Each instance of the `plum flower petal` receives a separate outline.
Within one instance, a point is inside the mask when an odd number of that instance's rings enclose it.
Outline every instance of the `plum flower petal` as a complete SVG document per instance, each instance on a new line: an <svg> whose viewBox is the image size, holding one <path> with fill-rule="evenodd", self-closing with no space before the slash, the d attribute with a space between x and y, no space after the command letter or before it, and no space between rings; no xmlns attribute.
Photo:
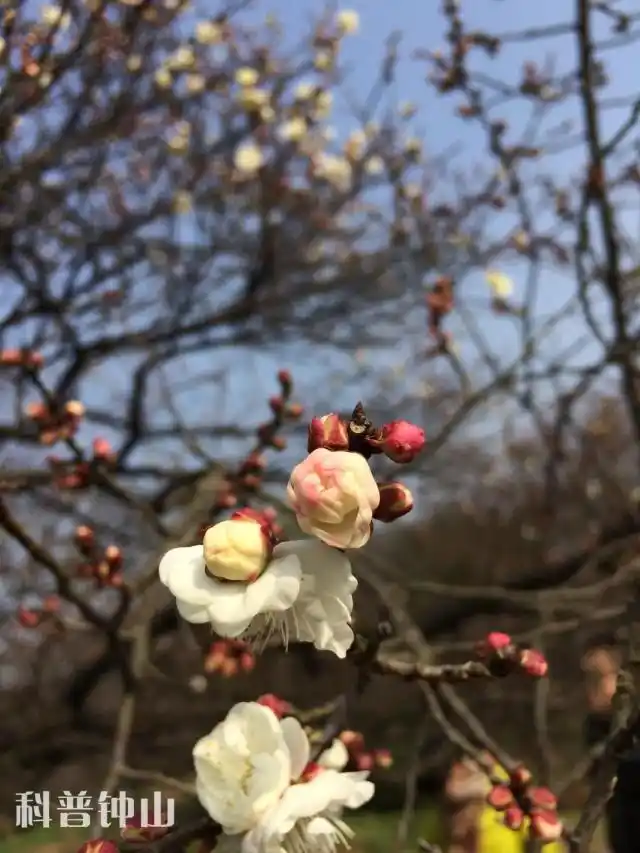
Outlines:
<svg viewBox="0 0 640 853"><path fill-rule="evenodd" d="M343 659L354 640L354 633L351 626L353 606L353 594L358 584L348 559L342 552L328 546L320 541L311 539L278 545L273 553L281 557L294 554L301 560L302 574L300 593L287 618L289 625L289 634L297 637L300 641L313 643L318 650L329 651Z"/></svg>
<svg viewBox="0 0 640 853"><path fill-rule="evenodd" d="M194 623L210 623L215 631L222 636L237 637L244 633L259 615L283 613L291 607L300 592L301 572L300 560L292 553L281 559L276 558L271 561L263 574L251 584L220 581L206 574L202 546L171 549L160 562L160 578L176 598L177 607L183 618Z"/></svg>
<svg viewBox="0 0 640 853"><path fill-rule="evenodd" d="M354 636L351 624L354 591L357 586L349 561L344 554L315 539L280 544L274 549L272 558L262 575L252 583L221 581L206 574L202 546L171 549L162 559L159 570L161 580L175 596L178 611L190 623L210 624L215 632L225 637L239 637L263 643L274 633L279 634L286 644L290 639L313 643L318 649L330 651L343 659L352 644Z"/></svg>
<svg viewBox="0 0 640 853"><path fill-rule="evenodd" d="M343 808L357 809L372 798L375 786L366 779L367 773L342 773L332 770L324 770L307 783L290 786L284 793L276 805L262 816L256 827L246 834L242 843L242 853L264 853L276 849L283 850L287 853L297 853L303 849L312 853L330 853L339 845L346 845L354 834L338 815Z"/></svg>

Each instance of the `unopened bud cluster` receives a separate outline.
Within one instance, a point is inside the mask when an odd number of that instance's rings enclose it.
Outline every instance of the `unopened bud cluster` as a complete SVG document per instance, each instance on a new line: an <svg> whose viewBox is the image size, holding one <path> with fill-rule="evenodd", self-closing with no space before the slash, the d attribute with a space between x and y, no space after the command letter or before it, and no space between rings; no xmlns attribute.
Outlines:
<svg viewBox="0 0 640 853"><path fill-rule="evenodd" d="M92 457L90 461L70 461L53 454L47 457L47 461L53 474L53 482L60 490L80 490L88 487L91 482L92 471L95 466L112 466L116 460L116 454L108 440L103 438L95 438L92 443Z"/></svg>
<svg viewBox="0 0 640 853"><path fill-rule="evenodd" d="M61 628L61 623L58 615L61 605L61 601L57 595L50 595L45 598L39 608L28 608L20 606L17 611L17 618L19 623L22 627L31 629L36 628L48 623Z"/></svg>
<svg viewBox="0 0 640 853"><path fill-rule="evenodd" d="M334 412L312 418L308 428L307 451L311 453L320 448L334 452L355 452L368 459L374 455L382 454L397 464L407 464L413 461L425 446L425 434L423 429L406 420L395 420L376 428L368 419L361 404L357 404L351 419L347 421ZM413 507L413 498L409 488L399 482L377 483L380 495L379 504L373 514L373 518L384 523L392 522L409 513Z"/></svg>
<svg viewBox="0 0 640 853"><path fill-rule="evenodd" d="M387 748L375 749L367 749L364 737L361 732L352 730L345 730L340 733L339 738L346 748L349 756L349 761L345 769L354 769L360 771L370 771L377 767L383 769L389 769L393 764L393 758L391 752Z"/></svg>
<svg viewBox="0 0 640 853"><path fill-rule="evenodd" d="M44 359L41 354L27 349L4 349L0 351L0 368L5 367L19 367L31 370L40 370L44 365Z"/></svg>
<svg viewBox="0 0 640 853"><path fill-rule="evenodd" d="M208 673L217 673L223 677L230 678L242 672L246 673L253 670L257 660L246 642L234 639L224 639L213 642L204 660L204 670Z"/></svg>
<svg viewBox="0 0 640 853"><path fill-rule="evenodd" d="M94 529L86 525L76 527L74 543L83 560L77 567L76 574L80 578L93 580L99 588L108 587L121 588L125 584L122 572L123 557L121 549L112 543L103 549L97 546Z"/></svg>
<svg viewBox="0 0 640 853"><path fill-rule="evenodd" d="M40 443L47 446L51 446L59 441L67 440L75 435L85 413L85 408L83 404L75 399L67 402L60 408L49 406L41 402L34 402L27 405L25 413L28 419L33 422L37 430Z"/></svg>
<svg viewBox="0 0 640 853"><path fill-rule="evenodd" d="M544 844L556 841L563 837L564 829L562 822L557 812L557 798L549 788L532 785L532 774L526 767L520 765L512 770L507 781L493 786L487 797L487 801L495 810L503 813L505 826L517 831L526 826L529 837Z"/></svg>
<svg viewBox="0 0 640 853"><path fill-rule="evenodd" d="M540 678L546 676L548 669L548 664L543 654L537 650L520 646L507 634L500 632L492 632L476 646L476 656L484 662L493 676L505 676L519 670L532 677Z"/></svg>

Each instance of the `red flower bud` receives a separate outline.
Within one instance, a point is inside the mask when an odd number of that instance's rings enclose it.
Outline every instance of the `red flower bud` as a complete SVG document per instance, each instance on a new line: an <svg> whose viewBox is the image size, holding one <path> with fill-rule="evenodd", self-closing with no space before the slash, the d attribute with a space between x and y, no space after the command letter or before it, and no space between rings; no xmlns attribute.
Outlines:
<svg viewBox="0 0 640 853"><path fill-rule="evenodd" d="M320 447L331 451L346 451L349 447L348 425L336 413L330 413L320 417L313 417L309 425L307 449L309 454Z"/></svg>
<svg viewBox="0 0 640 853"><path fill-rule="evenodd" d="M282 388L283 392L285 396L289 394L292 388L293 381L291 373L287 370L280 370L277 374L277 378Z"/></svg>
<svg viewBox="0 0 640 853"><path fill-rule="evenodd" d="M532 810L529 816L530 820L530 836L535 839L545 842L550 842L558 840L563 836L563 824L556 812L543 810Z"/></svg>
<svg viewBox="0 0 640 853"><path fill-rule="evenodd" d="M109 576L107 583L108 585L114 588L122 588L125 583L124 578L121 572L117 571Z"/></svg>
<svg viewBox="0 0 640 853"><path fill-rule="evenodd" d="M373 754L369 753L362 753L357 755L355 759L357 768L360 771L369 771L373 769L374 765L374 758Z"/></svg>
<svg viewBox="0 0 640 853"><path fill-rule="evenodd" d="M409 489L401 483L394 482L385 484L378 484L380 496L380 502L373 514L374 519L387 523L394 521L409 513L413 507L413 498Z"/></svg>
<svg viewBox="0 0 640 853"><path fill-rule="evenodd" d="M17 616L18 620L21 626L27 628L35 628L40 624L41 618L41 613L22 607L18 607Z"/></svg>
<svg viewBox="0 0 640 853"><path fill-rule="evenodd" d="M255 667L256 662L253 654L249 652L246 652L240 655L239 661L240 667L244 672L248 672L252 671Z"/></svg>
<svg viewBox="0 0 640 853"><path fill-rule="evenodd" d="M274 396L269 399L269 405L272 411L275 415L279 415L282 413L284 404L283 398L280 396Z"/></svg>
<svg viewBox="0 0 640 853"><path fill-rule="evenodd" d="M77 851L77 853L119 853L118 848L114 842L103 839L94 839L84 843Z"/></svg>
<svg viewBox="0 0 640 853"><path fill-rule="evenodd" d="M75 535L75 543L82 553L88 553L95 542L95 535L93 529L86 525L81 525L76 528Z"/></svg>
<svg viewBox="0 0 640 853"><path fill-rule="evenodd" d="M40 421L46 420L51 416L48 407L44 404L40 402L32 402L27 405L25 409L25 413L27 417L33 420Z"/></svg>
<svg viewBox="0 0 640 853"><path fill-rule="evenodd" d="M115 461L115 453L109 441L104 438L95 438L92 443L94 458L101 461L110 462Z"/></svg>
<svg viewBox="0 0 640 853"><path fill-rule="evenodd" d="M523 649L520 655L520 666L527 674L533 677L544 677L548 671L548 664L543 654L535 649Z"/></svg>
<svg viewBox="0 0 640 853"><path fill-rule="evenodd" d="M517 831L521 829L524 821L524 813L519 807L514 805L507 808L504 814L504 823L509 829Z"/></svg>
<svg viewBox="0 0 640 853"><path fill-rule="evenodd" d="M492 787L487 797L487 803L497 811L504 811L514 804L514 796L509 786L505 784L499 784Z"/></svg>
<svg viewBox="0 0 640 853"><path fill-rule="evenodd" d="M237 675L239 668L238 661L232 658L227 657L221 662L219 670L221 675L228 678Z"/></svg>
<svg viewBox="0 0 640 853"><path fill-rule="evenodd" d="M115 569L120 567L122 563L122 551L118 546L110 545L105 549L104 556L104 560L111 569Z"/></svg>
<svg viewBox="0 0 640 853"><path fill-rule="evenodd" d="M364 748L364 738L362 733L351 730L345 730L340 733L339 738L352 755L361 752Z"/></svg>
<svg viewBox="0 0 640 853"><path fill-rule="evenodd" d="M257 703L269 708L278 718L282 718L291 711L291 707L289 703L273 694L265 694L256 699Z"/></svg>
<svg viewBox="0 0 640 853"><path fill-rule="evenodd" d="M510 780L512 787L520 790L527 786L531 781L533 777L531 771L523 765L518 765L510 772Z"/></svg>
<svg viewBox="0 0 640 853"><path fill-rule="evenodd" d="M499 653L512 645L512 639L508 634L500 632L491 632L476 646L476 652L478 656L482 658L489 657L495 654Z"/></svg>
<svg viewBox="0 0 640 853"><path fill-rule="evenodd" d="M386 749L379 749L374 751L374 757L376 765L379 767L386 769L393 765L393 758L390 750Z"/></svg>
<svg viewBox="0 0 640 853"><path fill-rule="evenodd" d="M557 809L558 801L554 793L546 787L530 787L527 792L531 807L536 809L553 811Z"/></svg>
<svg viewBox="0 0 640 853"><path fill-rule="evenodd" d="M23 363L23 353L17 349L7 349L0 351L0 366L21 366Z"/></svg>
<svg viewBox="0 0 640 853"><path fill-rule="evenodd" d="M425 432L416 425L404 420L396 420L384 425L376 436L369 438L368 442L381 450L388 458L397 463L410 463L425 446Z"/></svg>
<svg viewBox="0 0 640 853"><path fill-rule="evenodd" d="M211 673L221 670L223 664L226 658L224 651L217 650L217 651L209 653L206 657L204 663L204 672Z"/></svg>

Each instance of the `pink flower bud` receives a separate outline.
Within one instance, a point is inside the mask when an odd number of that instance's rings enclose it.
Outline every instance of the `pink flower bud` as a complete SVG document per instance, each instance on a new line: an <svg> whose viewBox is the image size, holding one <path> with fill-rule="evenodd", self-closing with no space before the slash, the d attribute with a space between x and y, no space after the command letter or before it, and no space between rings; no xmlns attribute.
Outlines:
<svg viewBox="0 0 640 853"><path fill-rule="evenodd" d="M378 484L380 496L380 502L377 508L373 513L374 519L387 523L394 521L409 513L413 507L413 498L409 489L401 483L394 482L385 484Z"/></svg>
<svg viewBox="0 0 640 853"><path fill-rule="evenodd" d="M291 390L293 382L291 373L287 370L279 370L277 376L278 381L282 387L283 391L285 395L289 394Z"/></svg>
<svg viewBox="0 0 640 853"><path fill-rule="evenodd" d="M530 820L530 836L535 839L545 842L550 842L558 840L562 837L564 828L562 822L555 811L536 810L532 810L529 816Z"/></svg>
<svg viewBox="0 0 640 853"><path fill-rule="evenodd" d="M541 810L556 811L558 803L557 798L551 790L545 787L530 787L527 792L532 808Z"/></svg>
<svg viewBox="0 0 640 853"><path fill-rule="evenodd" d="M340 733L339 738L352 755L359 753L364 749L364 736L359 732L351 730L345 730Z"/></svg>
<svg viewBox="0 0 640 853"><path fill-rule="evenodd" d="M112 570L120 567L122 563L122 551L118 546L110 545L105 549L104 556L105 561Z"/></svg>
<svg viewBox="0 0 640 853"><path fill-rule="evenodd" d="M9 367L20 366L23 364L23 353L17 349L6 349L0 351L0 365Z"/></svg>
<svg viewBox="0 0 640 853"><path fill-rule="evenodd" d="M25 413L29 419L39 421L46 420L50 414L48 407L43 402L32 402L27 405L25 409Z"/></svg>
<svg viewBox="0 0 640 853"><path fill-rule="evenodd" d="M257 699L257 703L269 708L279 719L283 717L291 711L291 707L289 703L273 694L264 694Z"/></svg>
<svg viewBox="0 0 640 853"><path fill-rule="evenodd" d="M476 647L476 654L481 658L485 658L499 653L512 646L512 639L508 634L500 632L490 632Z"/></svg>
<svg viewBox="0 0 640 853"><path fill-rule="evenodd" d="M357 769L360 771L369 771L373 769L374 765L374 756L370 753L362 753L357 755L355 759Z"/></svg>
<svg viewBox="0 0 640 853"><path fill-rule="evenodd" d="M238 661L232 658L226 658L221 662L219 670L221 675L226 678L236 676L239 670Z"/></svg>
<svg viewBox="0 0 640 853"><path fill-rule="evenodd" d="M35 628L40 624L41 618L41 614L35 611L22 607L18 607L17 616L18 620L21 626L27 628Z"/></svg>
<svg viewBox="0 0 640 853"><path fill-rule="evenodd" d="M79 525L76 529L74 538L76 546L84 553L91 549L95 541L95 535L93 529L86 525Z"/></svg>
<svg viewBox="0 0 640 853"><path fill-rule="evenodd" d="M204 661L204 671L208 673L216 672L220 670L226 658L225 652L221 650L217 650L209 652Z"/></svg>
<svg viewBox="0 0 640 853"><path fill-rule="evenodd" d="M101 461L110 462L115 459L115 454L109 441L104 438L95 438L92 443L94 458Z"/></svg>
<svg viewBox="0 0 640 853"><path fill-rule="evenodd" d="M336 413L330 413L320 417L312 418L308 430L308 442L307 447L309 454L320 447L332 451L345 451L349 448L348 425Z"/></svg>
<svg viewBox="0 0 640 853"><path fill-rule="evenodd" d="M521 829L524 821L524 813L518 806L514 805L507 808L504 814L504 823L509 829L517 831Z"/></svg>
<svg viewBox="0 0 640 853"><path fill-rule="evenodd" d="M284 404L283 398L280 396L274 396L269 399L269 405L272 411L275 415L279 415L282 413Z"/></svg>
<svg viewBox="0 0 640 853"><path fill-rule="evenodd" d="M239 659L240 668L245 672L250 672L255 668L256 662L254 655L250 652L244 652Z"/></svg>
<svg viewBox="0 0 640 853"><path fill-rule="evenodd" d="M504 811L514 803L514 796L509 786L505 784L499 784L493 786L487 796L487 803L497 811Z"/></svg>
<svg viewBox="0 0 640 853"><path fill-rule="evenodd" d="M390 768L393 764L393 758L390 750L386 749L379 749L374 751L374 756L375 762L377 766L385 769Z"/></svg>
<svg viewBox="0 0 640 853"><path fill-rule="evenodd" d="M511 787L521 790L527 786L531 781L533 777L531 771L523 765L518 765L510 772L510 777Z"/></svg>
<svg viewBox="0 0 640 853"><path fill-rule="evenodd" d="M543 654L535 649L525 649L521 651L520 660L520 666L527 674L533 677L544 677L548 671L548 664Z"/></svg>
<svg viewBox="0 0 640 853"><path fill-rule="evenodd" d="M384 425L376 436L367 439L371 445L380 449L388 458L397 463L410 463L425 446L425 432L416 425L404 420L396 420Z"/></svg>

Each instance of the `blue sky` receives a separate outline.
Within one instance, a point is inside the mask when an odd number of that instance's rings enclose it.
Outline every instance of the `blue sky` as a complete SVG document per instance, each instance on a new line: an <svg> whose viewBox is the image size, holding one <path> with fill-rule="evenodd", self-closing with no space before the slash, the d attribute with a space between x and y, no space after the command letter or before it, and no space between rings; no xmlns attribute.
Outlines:
<svg viewBox="0 0 640 853"><path fill-rule="evenodd" d="M345 39L342 57L349 74L344 88L358 100L365 96L377 73L386 38L394 30L402 34L397 81L393 95L398 101L414 101L419 109L414 128L423 136L428 157L459 143L462 148L456 162L463 174L473 177L475 170L487 166L486 138L474 123L467 122L454 115L460 96L439 97L425 81L426 65L412 56L417 49L435 49L443 45L443 21L438 0L357 0L338 4L338 8L352 8L360 14L361 24L358 34ZM571 22L574 14L575 0L539 0L535 4L511 0L460 0L467 30L483 30L495 36ZM516 42L505 44L497 58L475 65L498 81L517 81L523 61L530 58L543 67L550 63L556 72L569 73L576 65L576 46L574 36L568 34L534 41L524 46ZM487 312L487 289L482 269L471 270L458 284L461 300L476 317L496 359L504 365L518 352L522 342L516 324ZM571 266L565 276L549 266L545 269L537 290L536 313L539 323L560 310L575 293L575 283ZM280 18L291 41L308 30L310 22L323 6L315 0L260 0L255 14L272 11ZM621 47L604 55L612 83L602 95L608 101L633 95L637 87L637 63L633 61L633 48ZM531 176L541 171L575 189L575 178L585 153L581 146L563 154L546 157L532 166ZM576 100L553 109L539 128L540 133L558 141L581 129L582 121ZM546 340L545 357L552 353L566 363L565 350L584 334L584 322L571 313ZM394 363L385 369L391 381L397 383L397 367L415 355L415 341L423 335L424 318L407 318L407 347L399 343ZM493 113L507 120L513 133L508 142L515 143L531 118L531 107L520 100ZM510 274L522 295L529 264L507 253L492 264ZM416 388L437 381L446 366L434 363L416 372ZM607 139L627 115L628 106L604 113L603 130ZM470 345L468 332L455 317L452 322L466 359L477 360L476 350ZM334 120L339 132L346 133L356 126L345 103L340 107L339 98ZM590 343L577 347L571 358L578 364L593 361L598 355L598 347ZM598 37L611 39L611 25L603 16L594 16L594 26ZM624 215L623 224L633 243L639 229L636 212ZM506 234L513 222L501 215L487 228L497 236ZM617 9L631 11L632 2L617 2ZM629 268L640 262L635 254L628 259ZM337 384L342 382L343 373L338 367Z"/></svg>

